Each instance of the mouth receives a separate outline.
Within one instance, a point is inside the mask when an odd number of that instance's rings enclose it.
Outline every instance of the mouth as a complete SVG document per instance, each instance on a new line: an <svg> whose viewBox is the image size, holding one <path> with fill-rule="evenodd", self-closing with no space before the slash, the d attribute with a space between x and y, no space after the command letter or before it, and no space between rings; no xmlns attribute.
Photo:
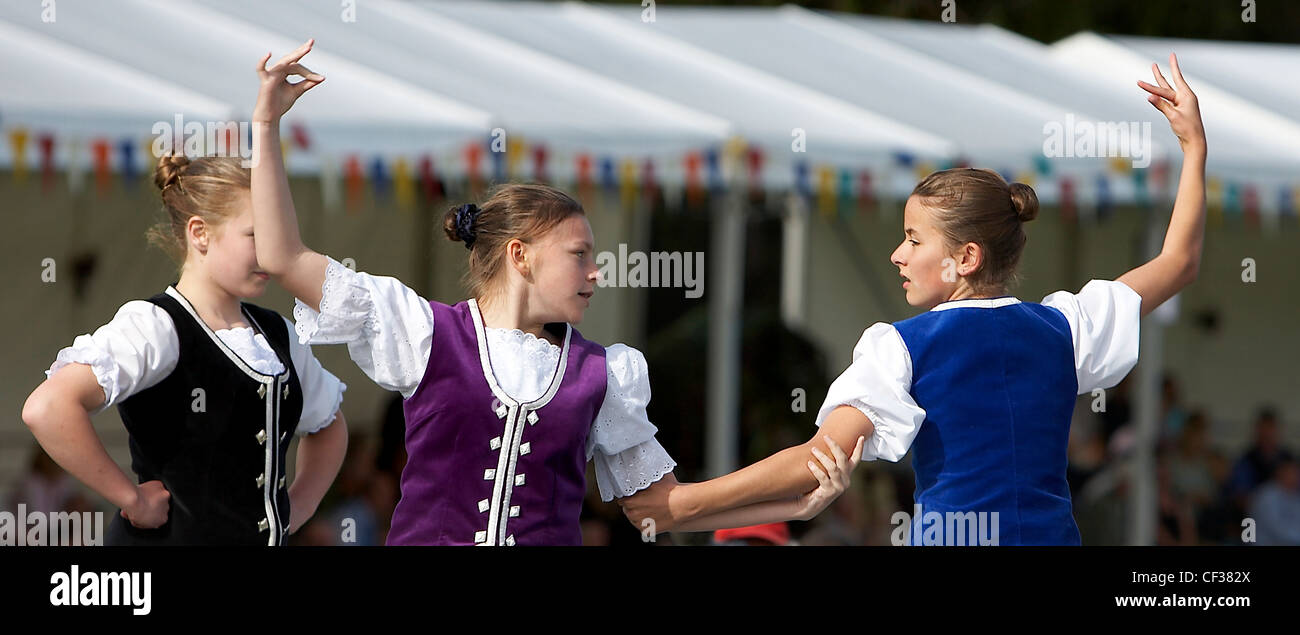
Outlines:
<svg viewBox="0 0 1300 635"><path fill-rule="evenodd" d="M265 272L259 271L253 271L254 275L264 280L269 279L269 274Z"/></svg>
<svg viewBox="0 0 1300 635"><path fill-rule="evenodd" d="M590 300L594 294L594 292L579 292L577 295L586 299L590 302Z"/></svg>
<svg viewBox="0 0 1300 635"><path fill-rule="evenodd" d="M910 279L909 279L900 272L899 276L900 275L904 280L901 286L905 289L909 288L910 283Z"/></svg>

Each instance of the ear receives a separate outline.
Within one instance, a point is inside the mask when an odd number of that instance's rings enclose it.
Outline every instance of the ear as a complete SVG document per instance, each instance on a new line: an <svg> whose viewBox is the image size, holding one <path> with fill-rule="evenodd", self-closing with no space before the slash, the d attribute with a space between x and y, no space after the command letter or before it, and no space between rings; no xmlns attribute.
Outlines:
<svg viewBox="0 0 1300 635"><path fill-rule="evenodd" d="M534 257L529 248L528 244L517 238L509 240L505 247L506 252L505 256L509 264L513 268L522 276L526 278L530 277L532 260Z"/></svg>
<svg viewBox="0 0 1300 635"><path fill-rule="evenodd" d="M211 234L210 229L202 218L193 215L186 223L186 239L188 244L201 254L206 254Z"/></svg>
<svg viewBox="0 0 1300 635"><path fill-rule="evenodd" d="M968 276L979 270L983 263L983 252L981 246L973 242L969 242L961 246L956 256L958 274L962 276Z"/></svg>

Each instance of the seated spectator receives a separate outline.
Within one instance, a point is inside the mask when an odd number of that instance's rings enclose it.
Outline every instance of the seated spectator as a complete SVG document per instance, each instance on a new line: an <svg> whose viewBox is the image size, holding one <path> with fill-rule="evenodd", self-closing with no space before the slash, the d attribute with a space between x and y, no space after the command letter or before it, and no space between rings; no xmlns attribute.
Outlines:
<svg viewBox="0 0 1300 635"><path fill-rule="evenodd" d="M1256 419L1255 430L1255 439L1252 445L1234 465L1229 477L1225 493L1234 511L1240 515L1244 515L1251 495L1259 486L1271 479L1278 463L1295 457L1281 443L1281 427L1276 411L1269 407L1260 409Z"/></svg>
<svg viewBox="0 0 1300 635"><path fill-rule="evenodd" d="M1279 461L1275 467L1273 478L1259 489L1252 498L1248 516L1256 521L1256 540L1254 544L1261 545L1300 545L1300 464L1293 458L1288 457Z"/></svg>

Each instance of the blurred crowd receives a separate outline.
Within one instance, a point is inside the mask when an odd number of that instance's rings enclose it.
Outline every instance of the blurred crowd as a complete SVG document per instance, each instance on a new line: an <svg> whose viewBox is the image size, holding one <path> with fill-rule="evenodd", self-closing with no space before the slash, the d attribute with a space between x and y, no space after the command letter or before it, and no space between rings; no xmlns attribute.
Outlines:
<svg viewBox="0 0 1300 635"><path fill-rule="evenodd" d="M1168 375L1163 382L1159 435L1155 460L1158 508L1156 545L1300 545L1300 462L1283 441L1283 421L1273 407L1260 406L1251 423L1251 442L1238 456L1230 457L1214 441L1218 429L1202 410L1185 407L1176 378ZM667 533L650 542L624 518L617 504L601 502L592 477L582 519L584 545L657 547L668 544L760 545L888 545L902 536L900 525L890 522L897 511L912 511L913 476L907 459L898 463L864 461L855 472L853 487L813 521L780 523L712 533ZM290 544L312 546L383 545L399 494L400 473L406 462L401 399L393 398L372 430L354 425L345 462L331 490L312 519L290 538ZM1129 379L1111 391L1103 411L1094 413L1084 395L1072 426L1068 480L1084 545L1127 544L1135 435ZM21 502L28 511L110 511L34 444L29 466L4 499L4 509L14 511ZM779 432L758 432L771 435L759 447L790 445L799 441Z"/></svg>
<svg viewBox="0 0 1300 635"><path fill-rule="evenodd" d="M1176 376L1167 374L1162 381L1155 459L1157 514L1156 545L1300 545L1300 463L1284 442L1284 425L1276 408L1261 405L1250 422L1250 442L1235 458L1214 442L1224 437L1224 428L1247 422L1214 422L1203 410L1186 406ZM1085 544L1126 544L1132 483L1133 449L1137 440L1130 397L1131 377L1112 390L1103 411L1090 418L1076 414L1071 436L1069 478L1075 512Z"/></svg>

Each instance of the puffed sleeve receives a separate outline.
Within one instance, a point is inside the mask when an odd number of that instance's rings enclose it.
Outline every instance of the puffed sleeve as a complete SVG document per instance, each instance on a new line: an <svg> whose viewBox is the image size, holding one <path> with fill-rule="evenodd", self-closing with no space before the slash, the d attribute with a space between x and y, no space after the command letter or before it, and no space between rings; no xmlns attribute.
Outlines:
<svg viewBox="0 0 1300 635"><path fill-rule="evenodd" d="M428 363L433 335L433 314L428 302L396 278L372 275L352 270L330 258L323 286L319 313L299 300L295 300L294 317L299 342L305 344L347 344L350 357L365 374L385 389L399 392L408 399L419 386Z"/></svg>
<svg viewBox="0 0 1300 635"><path fill-rule="evenodd" d="M323 367L313 353L310 345L295 341L290 342L290 357L298 376L303 394L303 406L296 432L297 437L315 433L331 424L343 401L343 393L348 386ZM294 324L285 317L290 332L294 331Z"/></svg>
<svg viewBox="0 0 1300 635"><path fill-rule="evenodd" d="M901 337L893 325L881 322L866 329L855 347L851 364L831 385L826 398L817 415L816 425L820 427L833 410L843 405L855 407L871 420L875 432L866 440L862 460L881 459L896 462L906 454L927 414L910 395L912 369L910 356Z"/></svg>
<svg viewBox="0 0 1300 635"><path fill-rule="evenodd" d="M606 503L617 497L625 497L649 486L673 470L677 464L655 438L657 428L649 421L646 409L651 395L646 361L640 351L622 344L616 344L606 349L607 379L606 396L588 437L587 458L593 461L599 492Z"/></svg>
<svg viewBox="0 0 1300 635"><path fill-rule="evenodd" d="M1073 342L1079 394L1084 394L1098 388L1110 388L1119 383L1135 365L1138 358L1141 297L1123 282L1103 280L1091 280L1076 294L1060 291L1047 295L1040 304L1058 309L1069 323Z"/></svg>
<svg viewBox="0 0 1300 635"><path fill-rule="evenodd" d="M91 414L96 414L165 379L174 369L179 357L179 342L170 316L155 304L140 299L123 304L110 322L98 328L94 333L77 336L71 346L61 349L46 374L47 378L68 364L79 363L90 366L106 397L103 405Z"/></svg>

